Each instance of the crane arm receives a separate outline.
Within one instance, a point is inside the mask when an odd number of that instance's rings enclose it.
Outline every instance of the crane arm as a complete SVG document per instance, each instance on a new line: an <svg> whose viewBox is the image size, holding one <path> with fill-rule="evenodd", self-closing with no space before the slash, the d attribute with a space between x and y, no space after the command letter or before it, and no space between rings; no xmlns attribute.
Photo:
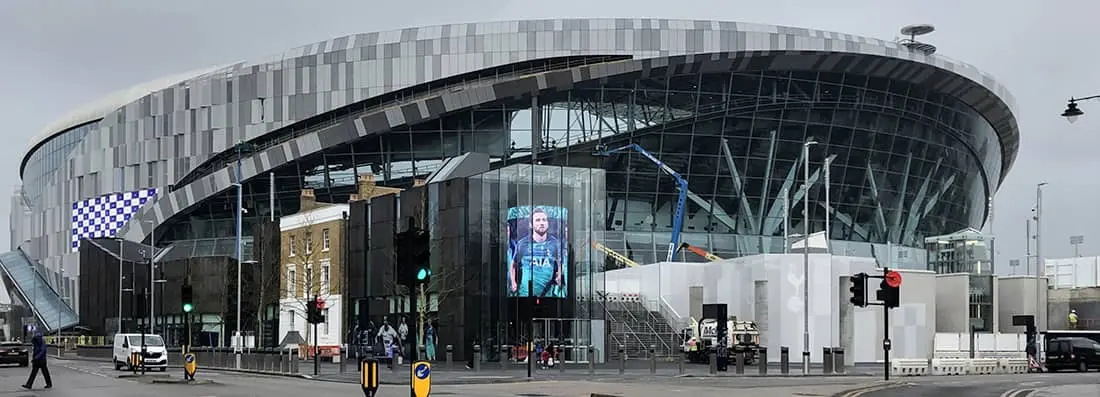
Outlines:
<svg viewBox="0 0 1100 397"><path fill-rule="evenodd" d="M629 267L637 267L640 265L627 257L597 242L592 242L593 247L603 252L607 255Z"/></svg>
<svg viewBox="0 0 1100 397"><path fill-rule="evenodd" d="M611 149L602 149L602 145L597 147L595 155L600 156L607 156L619 152L627 150L632 150L637 152L645 157L663 171L668 174L676 180L679 192L673 220L671 239L666 260L670 262L674 260L677 251L679 247L680 237L686 203L688 188L687 180L680 174L636 143L632 143L627 145Z"/></svg>
<svg viewBox="0 0 1100 397"><path fill-rule="evenodd" d="M691 245L687 243L681 243L680 248L682 249L686 249L710 261L719 261L724 259L701 248Z"/></svg>

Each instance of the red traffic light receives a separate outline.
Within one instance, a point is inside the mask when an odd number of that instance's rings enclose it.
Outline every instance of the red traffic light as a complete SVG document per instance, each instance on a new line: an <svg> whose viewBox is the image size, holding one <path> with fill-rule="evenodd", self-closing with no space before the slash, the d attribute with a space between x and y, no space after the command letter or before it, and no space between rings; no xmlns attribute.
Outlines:
<svg viewBox="0 0 1100 397"><path fill-rule="evenodd" d="M892 288L898 288L902 283L902 278L899 272L893 271L888 271L884 276L885 281L888 286Z"/></svg>
<svg viewBox="0 0 1100 397"><path fill-rule="evenodd" d="M325 307L325 301L323 298L319 297L317 297L316 300L316 306L319 310L323 310Z"/></svg>

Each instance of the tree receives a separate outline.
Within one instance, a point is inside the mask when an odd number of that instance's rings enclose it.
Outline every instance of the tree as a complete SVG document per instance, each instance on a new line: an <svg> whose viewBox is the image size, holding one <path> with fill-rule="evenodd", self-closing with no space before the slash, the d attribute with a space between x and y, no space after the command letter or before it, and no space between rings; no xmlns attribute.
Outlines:
<svg viewBox="0 0 1100 397"><path fill-rule="evenodd" d="M337 253L321 251L322 228L314 224L312 216L307 213L302 226L284 233L283 241L287 246L286 262L282 264L284 284L280 308L291 311L295 317L303 322L307 321L307 307L313 303L316 297L327 301L331 294L332 256ZM307 325L305 337L307 344L311 340L312 328Z"/></svg>

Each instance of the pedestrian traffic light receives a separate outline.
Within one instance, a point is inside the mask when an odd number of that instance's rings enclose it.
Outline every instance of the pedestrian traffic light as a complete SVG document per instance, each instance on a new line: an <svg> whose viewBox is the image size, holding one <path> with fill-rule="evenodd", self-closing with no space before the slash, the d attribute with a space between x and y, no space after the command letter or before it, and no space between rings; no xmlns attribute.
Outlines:
<svg viewBox="0 0 1100 397"><path fill-rule="evenodd" d="M880 289L877 293L878 297L886 308L896 308L900 306L900 292L901 278L900 274L895 271L887 270L884 274L883 280L880 284Z"/></svg>
<svg viewBox="0 0 1100 397"><path fill-rule="evenodd" d="M325 302L322 297L315 296L307 305L307 322L311 324L317 324L325 322L325 317L323 313L325 306Z"/></svg>
<svg viewBox="0 0 1100 397"><path fill-rule="evenodd" d="M418 266L418 269L416 274L416 278L419 283L427 284L430 280L431 274L431 270L429 264L423 264Z"/></svg>
<svg viewBox="0 0 1100 397"><path fill-rule="evenodd" d="M192 312L194 308L193 295L193 290L191 284L183 284L181 288L181 296L182 310L184 313L188 313Z"/></svg>
<svg viewBox="0 0 1100 397"><path fill-rule="evenodd" d="M427 231L417 228L413 228L395 235L395 249L397 269L399 274L399 283L410 287L429 282L431 277L430 258L430 236Z"/></svg>
<svg viewBox="0 0 1100 397"><path fill-rule="evenodd" d="M850 302L857 307L867 307L867 288L866 290L868 275L865 273L858 273L850 277L850 281L851 285L850 289L851 295Z"/></svg>

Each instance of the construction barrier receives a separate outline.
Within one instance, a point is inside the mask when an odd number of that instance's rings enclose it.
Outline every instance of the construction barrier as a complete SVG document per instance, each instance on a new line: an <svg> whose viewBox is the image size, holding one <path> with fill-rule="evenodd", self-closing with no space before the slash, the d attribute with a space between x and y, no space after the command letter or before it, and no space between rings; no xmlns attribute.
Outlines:
<svg viewBox="0 0 1100 397"><path fill-rule="evenodd" d="M1028 360L1024 358L1003 358L999 359L985 358L979 359L957 358L937 358L930 361L925 359L891 359L891 372L898 376L922 376L929 375L940 376L963 375L1023 374L1028 372Z"/></svg>
<svg viewBox="0 0 1100 397"><path fill-rule="evenodd" d="M898 376L923 376L928 374L929 363L927 359L893 359L891 362L891 372Z"/></svg>
<svg viewBox="0 0 1100 397"><path fill-rule="evenodd" d="M1000 367L1000 362L996 359L971 359L967 373L974 375L989 375L999 373Z"/></svg>
<svg viewBox="0 0 1100 397"><path fill-rule="evenodd" d="M969 372L970 363L970 359L932 359L931 369L932 375L965 375Z"/></svg>
<svg viewBox="0 0 1100 397"><path fill-rule="evenodd" d="M1029 367L1027 358L1009 358L1005 359L999 359L1000 372L1006 374L1023 374L1028 372Z"/></svg>

